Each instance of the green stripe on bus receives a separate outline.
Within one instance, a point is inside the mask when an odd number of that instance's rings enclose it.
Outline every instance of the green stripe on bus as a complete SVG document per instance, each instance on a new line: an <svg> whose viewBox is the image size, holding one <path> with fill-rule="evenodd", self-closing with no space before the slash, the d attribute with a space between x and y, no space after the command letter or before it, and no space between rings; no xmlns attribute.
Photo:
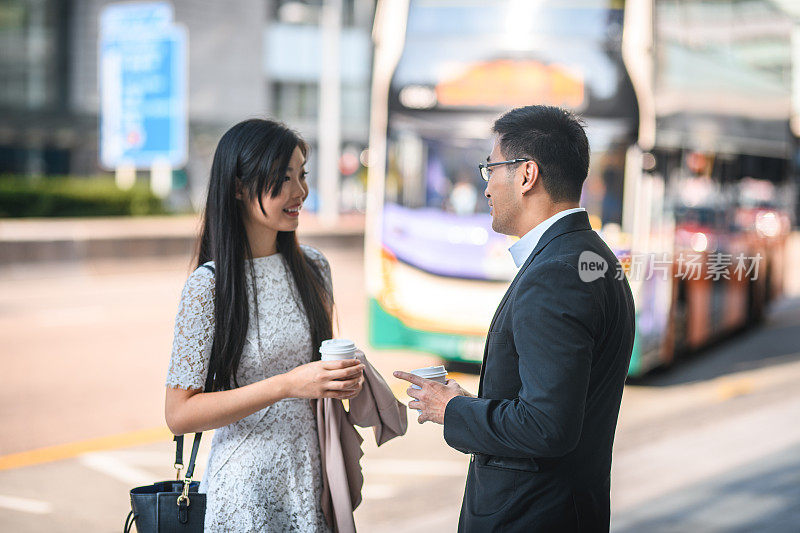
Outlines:
<svg viewBox="0 0 800 533"><path fill-rule="evenodd" d="M637 376L641 374L642 368L641 347L639 343L640 334L635 334L631 358L628 373L629 376Z"/></svg>
<svg viewBox="0 0 800 533"><path fill-rule="evenodd" d="M464 347L465 343L476 342L483 342L483 338L462 335L433 332L408 327L399 319L385 310L374 298L369 298L369 341L372 347L380 349L406 349L420 351L434 354L448 360L470 362L481 362L480 358L472 357L465 353ZM635 338L628 375L637 376L642 372L641 348L638 333Z"/></svg>
<svg viewBox="0 0 800 533"><path fill-rule="evenodd" d="M409 327L396 317L387 312L374 298L369 298L369 341L372 347L383 349L407 349L431 353L448 360L480 363L482 358L467 353L465 346L471 344L478 343L482 346L484 341L484 337L441 333L422 330Z"/></svg>

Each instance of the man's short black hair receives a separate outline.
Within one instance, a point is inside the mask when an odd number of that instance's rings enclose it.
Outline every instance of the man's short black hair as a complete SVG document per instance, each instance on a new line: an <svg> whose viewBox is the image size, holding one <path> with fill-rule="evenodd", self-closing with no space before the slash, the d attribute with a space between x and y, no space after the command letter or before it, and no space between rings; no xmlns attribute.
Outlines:
<svg viewBox="0 0 800 533"><path fill-rule="evenodd" d="M589 144L581 121L572 113L562 108L539 105L533 105L514 109L505 114L494 123L493 132L499 135L501 153L506 159L525 158L533 159L539 166L540 174L545 190L554 202L579 202L583 184L588 174L589 162Z"/></svg>

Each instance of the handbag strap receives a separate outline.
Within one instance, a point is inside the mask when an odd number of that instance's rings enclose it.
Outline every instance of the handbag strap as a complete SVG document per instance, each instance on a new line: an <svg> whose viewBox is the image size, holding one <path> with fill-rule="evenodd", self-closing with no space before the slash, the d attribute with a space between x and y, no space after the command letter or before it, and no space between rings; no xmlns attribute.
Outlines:
<svg viewBox="0 0 800 533"><path fill-rule="evenodd" d="M190 482L193 475L200 443L202 432L197 432L194 436L189 464L185 474L185 480ZM183 455L184 435L173 436L176 444L176 452L175 467L178 471L178 479L180 479L180 471L183 467ZM207 375L204 390L205 393L212 387L213 376L210 370L210 365ZM202 267L206 268L215 274L215 270L213 266L205 264Z"/></svg>
<svg viewBox="0 0 800 533"><path fill-rule="evenodd" d="M185 476L185 478L191 480L194 470L200 442L202 435L202 431L195 434L193 442L190 460Z"/></svg>
<svg viewBox="0 0 800 533"><path fill-rule="evenodd" d="M131 510L128 515L125 522L124 527L123 533L130 533L132 528L136 521L136 519L139 515L134 513L134 510Z"/></svg>
<svg viewBox="0 0 800 533"><path fill-rule="evenodd" d="M180 470L184 467L183 460L183 445L184 441L182 436L174 436L173 440L176 442L176 452L175 467L178 472L178 476L180 476Z"/></svg>
<svg viewBox="0 0 800 533"><path fill-rule="evenodd" d="M185 475L187 478L191 478L193 474L197 455L199 448L200 440L202 436L202 432L195 433L191 452L189 465ZM173 438L176 444L176 454L175 467L178 472L178 479L180 479L180 472L184 466L183 461L183 454L184 436L180 435Z"/></svg>

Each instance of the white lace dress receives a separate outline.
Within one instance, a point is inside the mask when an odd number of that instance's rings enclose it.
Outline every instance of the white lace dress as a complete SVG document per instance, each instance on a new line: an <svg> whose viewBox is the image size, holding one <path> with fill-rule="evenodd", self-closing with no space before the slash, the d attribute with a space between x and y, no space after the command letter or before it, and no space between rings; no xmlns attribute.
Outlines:
<svg viewBox="0 0 800 533"><path fill-rule="evenodd" d="M285 399L230 425L217 429L213 438L209 460L200 488L207 496L205 532L329 532L321 507L321 463L315 417L310 400ZM295 283L282 256L277 254L252 260L258 295L258 324L253 302L249 269L245 267L251 318L237 376L239 385L243 386L290 370L311 360L311 342L308 321ZM202 389L205 383L213 338L214 278L210 269L200 267L191 274L184 287L175 325L174 343L166 384L170 387ZM314 248L303 246L304 253L321 265L329 284L331 272L324 256Z"/></svg>

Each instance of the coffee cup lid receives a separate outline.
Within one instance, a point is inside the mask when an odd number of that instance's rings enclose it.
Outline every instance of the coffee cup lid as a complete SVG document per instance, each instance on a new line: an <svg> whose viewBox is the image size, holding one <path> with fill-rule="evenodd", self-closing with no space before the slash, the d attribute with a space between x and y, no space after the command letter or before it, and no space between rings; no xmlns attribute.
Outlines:
<svg viewBox="0 0 800 533"><path fill-rule="evenodd" d="M345 354L354 352L356 349L354 342L348 339L330 339L322 342L320 349L319 348L320 353L335 354Z"/></svg>
<svg viewBox="0 0 800 533"><path fill-rule="evenodd" d="M440 365L434 366L421 368L417 369L411 371L411 373L424 378L429 378L446 376L447 372L444 366Z"/></svg>

